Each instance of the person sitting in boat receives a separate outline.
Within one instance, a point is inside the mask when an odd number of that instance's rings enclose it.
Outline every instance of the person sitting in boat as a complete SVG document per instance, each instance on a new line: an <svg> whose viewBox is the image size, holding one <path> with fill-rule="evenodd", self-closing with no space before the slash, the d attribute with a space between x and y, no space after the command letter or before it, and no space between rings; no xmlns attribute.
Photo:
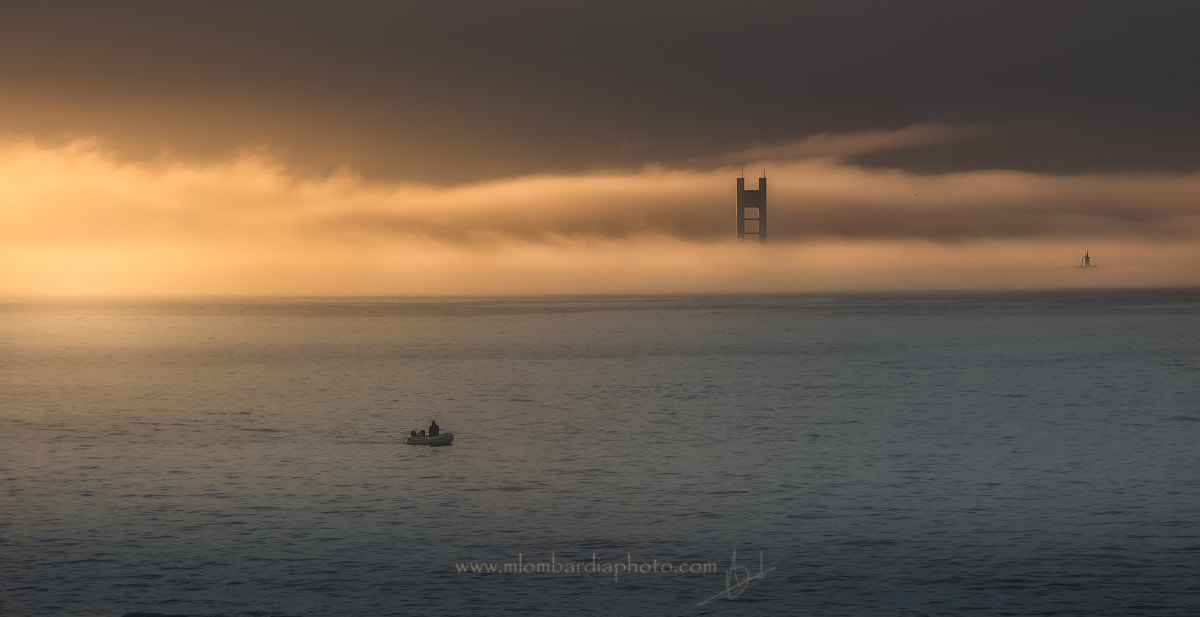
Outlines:
<svg viewBox="0 0 1200 617"><path fill-rule="evenodd" d="M427 436L426 435L426 431L424 430L419 431L419 432L418 436L423 437Z"/></svg>
<svg viewBox="0 0 1200 617"><path fill-rule="evenodd" d="M435 420L431 420L431 425L428 432L428 436L438 436L440 433L440 428L437 424Z"/></svg>
<svg viewBox="0 0 1200 617"><path fill-rule="evenodd" d="M414 430L409 432L411 437L415 437L417 436L417 432Z"/></svg>

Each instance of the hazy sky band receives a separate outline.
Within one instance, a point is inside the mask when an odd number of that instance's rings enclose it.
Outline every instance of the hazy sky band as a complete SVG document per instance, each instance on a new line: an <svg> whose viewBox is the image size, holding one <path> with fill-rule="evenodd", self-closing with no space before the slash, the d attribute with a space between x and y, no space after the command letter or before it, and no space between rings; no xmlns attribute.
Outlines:
<svg viewBox="0 0 1200 617"><path fill-rule="evenodd" d="M834 157L772 162L779 172L772 225L781 238L765 250L732 242L732 176L726 172L655 168L572 175L534 175L452 187L369 181L348 171L320 178L297 176L279 162L253 153L208 166L166 160L126 163L86 141L59 148L21 141L0 147L0 183L6 187L6 205L0 212L0 287L6 294L95 294L404 295L538 293L774 292L840 289L901 289L1195 284L1200 262L1195 249L1200 223L1194 199L1200 179L1195 175L1148 174L1064 176L1003 171L925 175L844 165ZM1093 251L1101 271L1082 274L1073 267L1085 248Z"/></svg>
<svg viewBox="0 0 1200 617"><path fill-rule="evenodd" d="M0 177L11 199L3 215L5 241L134 242L144 238L192 237L282 234L349 241L366 236L386 238L420 237L465 245L503 239L534 241L574 236L618 239L661 234L687 241L730 240L732 177L728 170L646 168L562 175L542 174L447 187L410 183L371 182L348 170L326 177L298 177L281 162L262 154L247 153L219 164L193 165L167 160L145 163L121 162L94 143L82 142L56 148L26 141L0 145ZM755 160L756 166L769 166L778 182L771 187L773 237L779 241L891 239L949 242L1015 238L1183 240L1200 236L1200 174L1091 174L1063 176L1004 170L925 174L851 166L831 156L796 160Z"/></svg>

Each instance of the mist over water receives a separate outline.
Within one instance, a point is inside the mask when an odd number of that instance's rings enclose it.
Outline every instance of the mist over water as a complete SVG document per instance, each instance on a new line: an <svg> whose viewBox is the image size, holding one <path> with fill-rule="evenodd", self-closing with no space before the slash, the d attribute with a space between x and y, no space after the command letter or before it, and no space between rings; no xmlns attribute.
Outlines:
<svg viewBox="0 0 1200 617"><path fill-rule="evenodd" d="M0 302L0 611L6 617L119 615L135 611L196 615L495 615L499 614L980 615L1014 614L1192 616L1200 606L1200 289L1008 293L416 299ZM693 573L476 573L456 571L459 564L516 562L717 564L717 571ZM731 599L696 605L723 590L734 550L747 572L776 568ZM446 449L405 446L400 438L433 419L456 438Z"/></svg>

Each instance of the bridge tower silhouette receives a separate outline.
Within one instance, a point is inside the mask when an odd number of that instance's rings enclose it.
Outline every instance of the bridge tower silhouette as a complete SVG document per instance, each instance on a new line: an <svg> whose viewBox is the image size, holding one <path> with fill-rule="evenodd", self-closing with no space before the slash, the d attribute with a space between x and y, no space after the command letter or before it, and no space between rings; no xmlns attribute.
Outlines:
<svg viewBox="0 0 1200 617"><path fill-rule="evenodd" d="M767 235L767 180L764 171L763 177L758 179L758 189L745 189L745 177L739 177L737 181L736 204L736 229L738 241L744 241L748 236L761 243L766 241Z"/></svg>

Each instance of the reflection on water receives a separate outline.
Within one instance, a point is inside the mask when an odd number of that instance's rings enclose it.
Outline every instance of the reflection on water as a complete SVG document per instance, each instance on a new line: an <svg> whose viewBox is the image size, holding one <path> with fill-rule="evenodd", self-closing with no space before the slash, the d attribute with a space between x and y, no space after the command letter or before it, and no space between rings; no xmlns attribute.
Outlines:
<svg viewBox="0 0 1200 617"><path fill-rule="evenodd" d="M1194 472L1200 453L1200 292L1190 290L1005 294L413 300L0 302L0 373L0 614L118 615L134 611L203 615L614 614L992 615L997 614L1194 615L1200 489ZM459 563L593 559L615 562L719 563L719 572L671 576L655 572L620 578L542 573L474 574L455 571ZM722 591L732 550L776 568L733 600L699 603ZM400 438L434 420L456 437L450 448L406 447Z"/></svg>

